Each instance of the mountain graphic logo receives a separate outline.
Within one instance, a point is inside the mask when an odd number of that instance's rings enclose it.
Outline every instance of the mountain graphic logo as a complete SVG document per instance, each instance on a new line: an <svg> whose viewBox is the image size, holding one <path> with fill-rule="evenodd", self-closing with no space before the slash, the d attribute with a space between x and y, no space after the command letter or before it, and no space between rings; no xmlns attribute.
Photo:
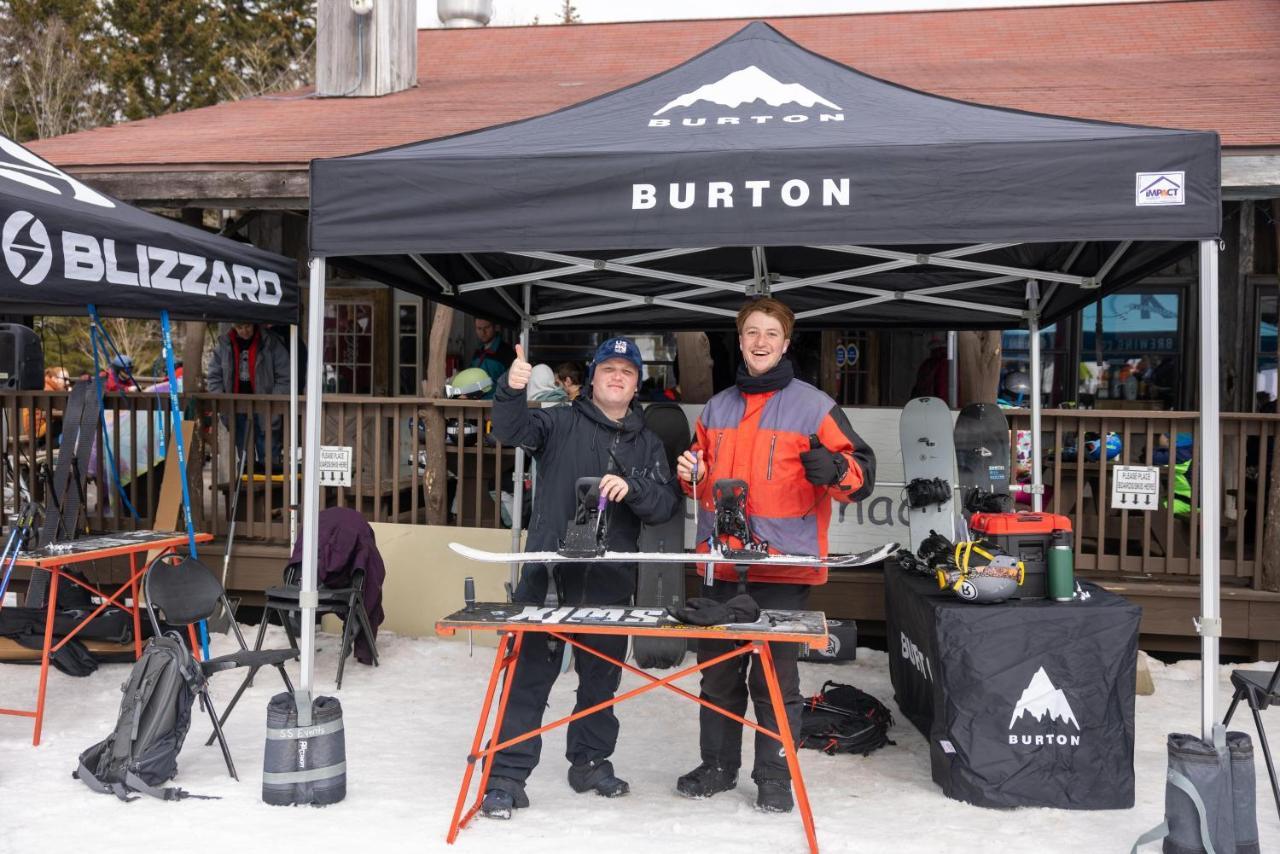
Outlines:
<svg viewBox="0 0 1280 854"><path fill-rule="evenodd" d="M1009 724L1010 730L1023 715L1030 715L1033 720L1040 723L1051 723L1057 721L1074 726L1077 730L1081 729L1068 701L1062 690L1055 687L1042 666L1036 672L1023 692L1014 709Z"/></svg>
<svg viewBox="0 0 1280 854"><path fill-rule="evenodd" d="M114 208L115 204L110 198L94 190L43 160L7 138L0 136L0 178L6 178L29 188L33 188L61 196L69 196L78 201L100 207Z"/></svg>
<svg viewBox="0 0 1280 854"><path fill-rule="evenodd" d="M27 285L36 285L43 281L51 268L53 257L52 245L46 228L42 222L27 211L17 210L9 216L0 230L0 251L3 255L8 272L18 281Z"/></svg>
<svg viewBox="0 0 1280 854"><path fill-rule="evenodd" d="M840 107L798 83L782 83L756 66L752 65L734 72L715 82L702 86L671 101L655 112L655 117L678 107L689 107L702 100L732 108L758 101L773 107L794 104L809 108L821 105L837 111Z"/></svg>

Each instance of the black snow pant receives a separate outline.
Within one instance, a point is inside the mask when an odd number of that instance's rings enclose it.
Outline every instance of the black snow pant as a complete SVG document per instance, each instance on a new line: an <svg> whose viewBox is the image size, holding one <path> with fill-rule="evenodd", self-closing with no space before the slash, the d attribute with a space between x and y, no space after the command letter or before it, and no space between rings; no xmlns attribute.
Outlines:
<svg viewBox="0 0 1280 854"><path fill-rule="evenodd" d="M558 642L548 643L549 635L531 632L525 634L498 741L516 737L541 726L551 690L562 666L564 645ZM619 725L613 706L569 723L566 734L566 757L572 765L609 758L616 747ZM589 653L574 650L573 661L578 681L574 713L613 698L621 679L621 669ZM542 739L538 736L507 748L494 756L488 788L521 788L540 759ZM586 603L591 605L627 607L630 599L620 602L600 601L592 597L593 587L598 596L604 588L587 576L585 598L581 570L561 569L564 605ZM622 635L580 635L571 635L576 641L618 660L624 660L627 648L627 637ZM527 574L517 591L516 600L542 602L545 595L545 581L531 584Z"/></svg>
<svg viewBox="0 0 1280 854"><path fill-rule="evenodd" d="M717 706L744 717L749 695L754 705L756 723L777 732L776 721L761 662L752 654L730 659L702 672L701 697ZM737 770L741 764L743 725L705 707L700 707L700 746L702 761ZM799 645L792 643L769 644L793 737L799 734L803 701L799 686L798 656ZM747 591L763 609L806 610L811 585L795 584L750 583ZM755 760L752 774L753 780L791 780L782 745L757 731L755 738ZM703 662L729 651L739 644L729 641L699 640L698 661ZM704 587L701 594L724 602L737 594L737 583L719 582L709 590Z"/></svg>

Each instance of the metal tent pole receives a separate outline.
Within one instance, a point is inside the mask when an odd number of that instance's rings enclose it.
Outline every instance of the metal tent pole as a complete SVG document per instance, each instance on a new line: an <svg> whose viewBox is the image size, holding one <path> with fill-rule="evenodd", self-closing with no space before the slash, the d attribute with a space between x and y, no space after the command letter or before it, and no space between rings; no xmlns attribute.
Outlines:
<svg viewBox="0 0 1280 854"><path fill-rule="evenodd" d="M297 535L298 491L298 401L298 324L290 324L289 346L290 352L290 381L289 422L290 452L288 470L290 503L289 512L289 540L291 553L296 543Z"/></svg>
<svg viewBox="0 0 1280 854"><path fill-rule="evenodd" d="M525 455L522 447L517 446L515 453L513 481L511 540L511 549L512 553L521 551L521 537L523 510L523 484L525 469ZM523 288L524 319L522 319L519 340L523 352L528 356L529 352L529 338L530 326L529 315L531 304L531 285L526 283ZM509 588L513 597L519 583L520 563L511 563L509 570Z"/></svg>
<svg viewBox="0 0 1280 854"><path fill-rule="evenodd" d="M1217 240L1201 240L1200 245L1199 292L1200 333L1199 340L1200 382L1199 389L1201 447L1195 465L1200 477L1201 615L1197 624L1202 650L1202 738L1211 742L1216 719L1215 704L1217 686L1221 624L1219 605L1220 568L1220 496L1219 349Z"/></svg>
<svg viewBox="0 0 1280 854"><path fill-rule="evenodd" d="M317 587L319 492L319 447L321 440L321 408L323 357L323 324L326 263L324 258L313 258L310 263L310 280L307 339L311 345L311 356L308 360L305 407L304 470L303 474L302 569L300 598L301 612L301 676L295 694L299 726L310 726L315 649L315 611L318 604Z"/></svg>
<svg viewBox="0 0 1280 854"><path fill-rule="evenodd" d="M948 404L951 409L957 409L959 400L958 391L958 340L956 331L948 331L947 336L948 380Z"/></svg>
<svg viewBox="0 0 1280 854"><path fill-rule="evenodd" d="M1037 513L1043 511L1043 483L1041 462L1042 458L1042 428L1041 424L1042 408L1042 392L1041 387L1042 377L1041 354L1039 334L1039 291L1038 282L1032 280L1027 283L1027 294L1030 311L1028 326L1030 337L1031 383L1031 404L1032 486L1032 510Z"/></svg>

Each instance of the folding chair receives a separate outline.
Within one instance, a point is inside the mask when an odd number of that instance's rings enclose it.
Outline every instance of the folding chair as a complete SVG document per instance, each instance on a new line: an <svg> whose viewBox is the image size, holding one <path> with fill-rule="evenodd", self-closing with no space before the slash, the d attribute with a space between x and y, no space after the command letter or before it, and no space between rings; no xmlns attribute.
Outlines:
<svg viewBox="0 0 1280 854"><path fill-rule="evenodd" d="M148 567L144 580L143 589L149 619L156 636L162 633L159 611L168 625L188 626L210 617L221 607L230 612L224 589L212 572L195 558L172 553L156 558ZM249 666L254 672L264 666L276 666L288 691L294 690L283 664L298 657L297 649L249 650L237 623L232 619L230 624L241 650L199 662L205 682L200 693L201 701L213 723L213 732L208 743L217 738L229 773L234 779L238 778L222 728L244 689L238 691L220 718L217 714L208 691L207 680L213 673Z"/></svg>
<svg viewBox="0 0 1280 854"><path fill-rule="evenodd" d="M363 633L368 640L373 659L374 666L378 666L376 643L363 598L364 571L358 570L353 573L349 586L341 588L318 587L319 602L315 612L319 614L332 613L343 620L343 634L335 686L340 690L346 660L354 650L354 643L358 633ZM261 646L270 613L275 612L284 627L291 645L296 648L295 614L300 613L300 567L295 564L286 568L283 586L267 588L264 611L254 648Z"/></svg>
<svg viewBox="0 0 1280 854"><path fill-rule="evenodd" d="M1278 814L1280 814L1280 786L1259 712L1274 704L1280 706L1280 694L1277 689L1280 678L1280 663L1269 677L1264 671L1245 669L1236 669L1232 671L1230 679L1235 690L1232 701L1223 721L1224 728L1230 721L1233 714L1242 699L1246 702L1251 711L1266 764L1274 797L1276 801Z"/></svg>

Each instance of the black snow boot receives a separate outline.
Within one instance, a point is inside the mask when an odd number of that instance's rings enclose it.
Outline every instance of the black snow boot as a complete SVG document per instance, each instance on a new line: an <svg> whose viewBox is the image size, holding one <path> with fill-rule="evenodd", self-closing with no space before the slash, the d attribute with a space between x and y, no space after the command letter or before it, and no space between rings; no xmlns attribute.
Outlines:
<svg viewBox="0 0 1280 854"><path fill-rule="evenodd" d="M678 793L688 798L703 799L736 788L737 770L722 767L704 761L694 770L678 778L676 788Z"/></svg>
<svg viewBox="0 0 1280 854"><path fill-rule="evenodd" d="M793 799L789 780L766 779L757 781L758 791L756 805L757 809L764 812L789 813L793 808Z"/></svg>
<svg viewBox="0 0 1280 854"><path fill-rule="evenodd" d="M511 818L514 809L525 808L529 807L529 800L522 787L518 782L509 781L504 778L491 778L489 785L481 804L480 812L484 817L506 820Z"/></svg>
<svg viewBox="0 0 1280 854"><path fill-rule="evenodd" d="M623 796L629 793L629 784L615 776L612 764L607 760L593 760L589 762L570 766L568 773L568 781L575 792L582 793L593 791L599 795L610 798Z"/></svg>

